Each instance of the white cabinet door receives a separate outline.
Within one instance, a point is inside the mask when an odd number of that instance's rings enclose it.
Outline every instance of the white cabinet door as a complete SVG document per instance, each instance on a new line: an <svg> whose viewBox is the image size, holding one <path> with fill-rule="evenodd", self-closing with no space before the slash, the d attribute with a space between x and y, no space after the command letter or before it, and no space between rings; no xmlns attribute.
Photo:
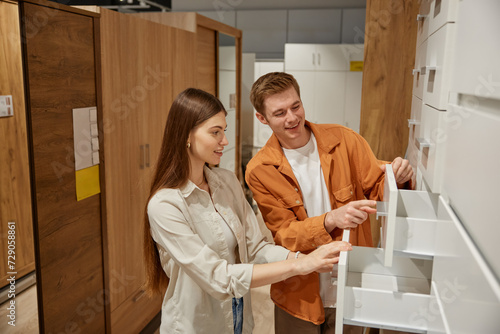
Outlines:
<svg viewBox="0 0 500 334"><path fill-rule="evenodd" d="M302 70L303 71L311 71L315 70L317 61L316 56L316 44L285 44L285 71L289 72L290 71Z"/></svg>
<svg viewBox="0 0 500 334"><path fill-rule="evenodd" d="M344 115L344 125L350 128L359 133L360 123L361 102L362 90L362 72L346 72L345 96Z"/></svg>
<svg viewBox="0 0 500 334"><path fill-rule="evenodd" d="M322 71L318 72L315 72L315 93L314 106L317 123L326 124L332 123L344 125L344 114L345 90L346 72L331 72Z"/></svg>
<svg viewBox="0 0 500 334"><path fill-rule="evenodd" d="M310 71L288 71L288 73L294 76L299 85L300 89L300 95L301 99L305 112L305 116L308 121L315 123L318 121L315 104L316 94L316 72Z"/></svg>
<svg viewBox="0 0 500 334"><path fill-rule="evenodd" d="M316 46L316 70L325 71L349 71L349 55L345 51L340 44L326 44L322 45L318 44Z"/></svg>

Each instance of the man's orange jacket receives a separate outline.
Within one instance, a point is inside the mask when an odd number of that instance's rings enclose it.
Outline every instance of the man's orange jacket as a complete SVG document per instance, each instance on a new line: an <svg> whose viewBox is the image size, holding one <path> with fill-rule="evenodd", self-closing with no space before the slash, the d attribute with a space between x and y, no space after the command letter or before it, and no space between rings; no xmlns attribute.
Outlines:
<svg viewBox="0 0 500 334"><path fill-rule="evenodd" d="M308 217L304 205L299 185L278 141L277 137L273 134L264 147L248 163L245 177L267 225L273 235L275 243L292 251L311 252L319 246L332 241L342 239L342 230L336 228L329 234L324 227L324 220L326 213L320 216ZM365 199L382 200L383 190L385 176L380 167L383 162L377 160L367 142L359 134L343 126L332 124L317 124L306 122L306 126L312 130L316 139L323 173L330 196L332 210L353 201ZM296 276L272 285L271 290L271 297L276 305L298 318L317 324L323 323L325 318L323 305L319 292L319 274L313 273L305 276ZM351 232L351 244L359 246L372 246L372 237L369 219Z"/></svg>

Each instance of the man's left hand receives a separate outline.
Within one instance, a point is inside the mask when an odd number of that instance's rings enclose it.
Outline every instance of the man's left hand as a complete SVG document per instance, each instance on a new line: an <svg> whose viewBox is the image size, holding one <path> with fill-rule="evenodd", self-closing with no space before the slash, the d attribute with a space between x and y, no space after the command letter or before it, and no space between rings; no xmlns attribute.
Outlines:
<svg viewBox="0 0 500 334"><path fill-rule="evenodd" d="M402 186L407 182L412 179L413 175L413 170L408 160L404 159L400 157L398 157L394 159L394 160L391 164L395 177L398 187ZM381 168L384 173L386 168L386 167L382 164Z"/></svg>

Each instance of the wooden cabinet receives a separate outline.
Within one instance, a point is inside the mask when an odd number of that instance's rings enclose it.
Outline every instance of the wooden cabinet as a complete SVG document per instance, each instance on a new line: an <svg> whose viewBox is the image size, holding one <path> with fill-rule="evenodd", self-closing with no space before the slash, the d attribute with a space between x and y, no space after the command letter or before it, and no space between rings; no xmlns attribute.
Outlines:
<svg viewBox="0 0 500 334"><path fill-rule="evenodd" d="M156 297L152 300L145 295L142 286L145 281L145 268L143 264L143 231L144 217L152 174L161 144L168 111L172 102L174 75L179 79L175 88L176 93L192 83L193 76L189 76L189 63L185 60L174 65L174 59L181 60L182 54L176 43L190 47L183 38L188 36L172 28L133 16L101 9L101 40L103 115L105 127L104 142L106 170L105 179L107 192L106 199L106 253L107 283L110 294L110 333L138 333L160 310L162 297Z"/></svg>
<svg viewBox="0 0 500 334"><path fill-rule="evenodd" d="M227 154L224 158L224 167L233 171L237 175L240 180L243 180L241 165L241 132L240 128L241 100L241 71L242 35L240 30L196 13L189 12L185 13L180 12L178 13L145 13L133 14L142 18L168 26L185 30L194 33L196 39L194 52L185 53L179 49L178 54L190 56L194 54L195 81L192 86L207 91L218 97L224 102L227 98L221 96L221 73L219 70L220 51L219 47L221 38L225 38L230 37L234 39L235 84L234 107L234 115L230 114L226 120L229 128L234 130L234 142L229 144L234 145L234 150L228 149ZM232 157L232 162L227 159Z"/></svg>
<svg viewBox="0 0 500 334"><path fill-rule="evenodd" d="M0 53L2 57L0 64L0 96L10 96L13 112L13 116L0 117L0 232L1 236L0 243L2 257L0 261L0 288L9 284L10 273L15 272L16 281L35 270L35 263L31 195L31 190L27 127L25 108L25 95L23 74L20 23L18 4L9 2L0 1Z"/></svg>
<svg viewBox="0 0 500 334"><path fill-rule="evenodd" d="M78 201L76 195L76 187L72 109L86 107L97 106L100 118L99 80L99 32L98 15L51 2L39 1L19 2L21 9L21 24L24 59L25 83L27 92L26 109L28 125L33 194L33 204L37 261L37 283L41 332L54 333L77 331L92 333L102 332L105 322L106 291L104 287L101 211L101 195L97 194Z"/></svg>

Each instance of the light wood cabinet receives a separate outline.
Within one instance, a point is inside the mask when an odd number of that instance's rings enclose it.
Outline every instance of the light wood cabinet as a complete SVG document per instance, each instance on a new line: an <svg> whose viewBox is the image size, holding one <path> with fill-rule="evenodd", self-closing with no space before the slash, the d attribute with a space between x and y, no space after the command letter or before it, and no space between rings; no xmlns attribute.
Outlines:
<svg viewBox="0 0 500 334"><path fill-rule="evenodd" d="M152 300L145 295L142 287L145 281L145 268L143 264L143 240L142 236L144 217L152 174L160 148L167 116L173 97L174 67L181 81L176 84L175 91L180 91L192 83L193 76L179 74L189 73L190 64L187 60L174 66L174 59L182 59L182 45L189 51L190 45L184 39L187 35L172 28L134 16L101 9L101 15L103 115L105 126L104 140L106 171L105 180L107 189L106 204L106 240L107 282L110 293L110 333L137 333L160 311L161 297L156 297Z"/></svg>
<svg viewBox="0 0 500 334"><path fill-rule="evenodd" d="M14 277L18 280L27 274L35 270L35 263L31 195L27 125L25 109L25 95L23 75L20 25L18 4L9 2L0 1L0 53L2 57L0 64L0 96L11 96L13 108L13 116L0 117L0 233L1 237L0 244L2 257L0 261L0 288L9 285L10 272L15 272ZM10 249L12 254L7 254Z"/></svg>
<svg viewBox="0 0 500 334"><path fill-rule="evenodd" d="M235 61L235 92L234 113L227 118L228 128L233 129L234 133L234 150L230 148L226 150L226 155L220 167L224 167L233 171L242 182L243 180L241 161L241 126L240 122L241 116L241 73L242 35L241 31L235 28L204 16L193 12L180 12L178 13L145 13L133 14L142 18L168 26L185 30L194 33L196 37L195 51L187 55L194 54L195 81L192 87L198 88L206 91L216 96L225 102L225 97L221 97L221 91L220 82L223 77L221 77L219 67L219 42L223 34L234 38ZM232 161L228 161L228 157L232 157Z"/></svg>

